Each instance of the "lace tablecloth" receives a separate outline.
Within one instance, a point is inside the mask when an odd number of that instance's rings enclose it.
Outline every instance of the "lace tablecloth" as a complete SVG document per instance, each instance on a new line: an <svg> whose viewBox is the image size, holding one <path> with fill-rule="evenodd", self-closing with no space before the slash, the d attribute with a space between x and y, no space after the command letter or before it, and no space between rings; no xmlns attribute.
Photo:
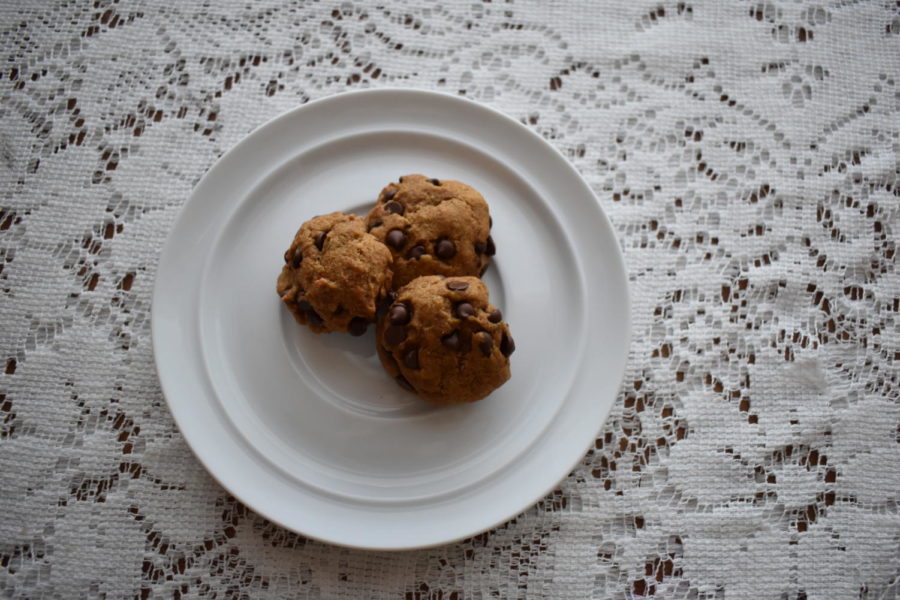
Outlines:
<svg viewBox="0 0 900 600"><path fill-rule="evenodd" d="M896 598L900 560L900 282L895 264L900 210L900 5L893 1L798 1L434 2L159 2L70 0L0 5L0 291L0 586L6 597L402 598L406 600L488 598ZM380 554L334 547L285 531L242 506L214 482L190 453L163 400L154 369L149 332L150 295L161 247L192 187L220 155L264 121L303 102L352 89L401 86L445 91L485 102L520 120L564 152L591 183L619 236L632 286L634 339L621 394L593 449L552 494L507 524L463 542L425 551Z"/></svg>

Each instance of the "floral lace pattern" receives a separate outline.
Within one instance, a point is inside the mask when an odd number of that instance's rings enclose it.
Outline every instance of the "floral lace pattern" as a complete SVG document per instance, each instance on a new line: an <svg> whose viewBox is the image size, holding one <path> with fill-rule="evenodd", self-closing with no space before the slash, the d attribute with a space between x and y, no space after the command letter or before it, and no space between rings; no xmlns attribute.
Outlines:
<svg viewBox="0 0 900 600"><path fill-rule="evenodd" d="M155 2L96 0L0 5L0 293L0 587L6 597L405 598L409 600L483 598L896 598L900 592L900 287L895 258L900 215L900 6L894 1L654 0L569 3L474 0L470 2ZM593 448L552 494L507 524L460 543L425 551L376 554L329 546L285 531L243 507L216 484L192 456L165 406L153 366L149 329L150 297L158 256L179 208L216 158L264 121L302 102L353 89L394 86L441 90L479 100L514 116L562 150L587 178L613 222L625 254L634 305L634 340L621 396Z"/></svg>

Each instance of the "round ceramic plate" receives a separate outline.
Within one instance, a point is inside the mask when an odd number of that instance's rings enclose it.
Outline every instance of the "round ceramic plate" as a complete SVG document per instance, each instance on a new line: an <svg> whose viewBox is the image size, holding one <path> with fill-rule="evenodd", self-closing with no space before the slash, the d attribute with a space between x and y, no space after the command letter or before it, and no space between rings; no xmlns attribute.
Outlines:
<svg viewBox="0 0 900 600"><path fill-rule="evenodd" d="M225 154L199 183L180 214L160 259L153 300L152 325L156 364L166 398L185 439L212 475L237 498L261 515L303 535L338 544L373 549L404 549L436 545L471 536L513 517L547 494L575 465L595 437L616 396L624 369L629 337L629 303L623 262L613 230L589 187L558 151L519 123L487 107L454 96L414 90L373 90L335 96L301 106L266 123ZM485 277L494 304L501 308L517 343L509 381L481 402L449 408L433 408L402 389L383 373L376 355L373 328L360 339L341 334L317 335L296 324L274 291L284 252L300 224L313 216L338 210L366 214L383 185L411 172L466 182L480 191L489 202L498 254Z"/></svg>

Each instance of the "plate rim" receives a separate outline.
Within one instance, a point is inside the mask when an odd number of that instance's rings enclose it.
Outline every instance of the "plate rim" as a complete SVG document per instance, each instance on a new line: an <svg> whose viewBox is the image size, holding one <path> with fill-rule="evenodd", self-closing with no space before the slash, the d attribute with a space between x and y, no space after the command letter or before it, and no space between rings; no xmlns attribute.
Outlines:
<svg viewBox="0 0 900 600"><path fill-rule="evenodd" d="M566 470L559 469L559 475L535 498L528 497L526 502L515 502L516 508L500 520L454 535L425 543L397 545L393 544L358 544L311 533L285 523L283 519L260 510L254 502L246 500L244 494L224 482L217 472L217 467L209 463L196 446L200 439L187 433L191 428L185 421L186 417L177 406L175 385L163 372L160 357L162 350L161 330L159 326L161 301L165 287L163 267L171 264L175 245L173 241L185 226L187 207L207 181L216 177L226 159L241 151L254 138L278 122L298 118L298 114L310 107L353 96L382 96L399 95L424 101L437 100L454 102L481 110L527 134L531 140L552 153L577 184L594 202L597 216L612 237L616 250L615 255L606 257L623 282L620 308L624 315L622 346L617 356L618 374L614 389L619 391L626 371L632 336L632 310L631 293L622 249L615 234L615 229L593 190L578 170L557 147L512 117L491 106L459 95L424 89L404 87L389 87L342 92L326 96L294 107L278 114L256 127L215 160L193 187L189 196L182 205L168 232L158 259L151 300L151 337L154 365L163 395L176 424L191 451L210 476L230 494L265 518L280 526L309 538L345 547L368 550L402 550L423 549L454 543L503 524L532 507L554 489L577 467L609 416L615 397L599 421L592 437L586 440L574 461ZM243 440L241 444L245 451L257 452ZM586 309L590 311L590 297L585 287ZM206 382L205 388L215 395L211 382ZM209 373L195 374L202 379L208 379ZM568 393L578 386L578 375ZM241 440L242 434L236 430L231 432ZM240 202L233 208L240 209ZM582 278L585 273L579 269Z"/></svg>

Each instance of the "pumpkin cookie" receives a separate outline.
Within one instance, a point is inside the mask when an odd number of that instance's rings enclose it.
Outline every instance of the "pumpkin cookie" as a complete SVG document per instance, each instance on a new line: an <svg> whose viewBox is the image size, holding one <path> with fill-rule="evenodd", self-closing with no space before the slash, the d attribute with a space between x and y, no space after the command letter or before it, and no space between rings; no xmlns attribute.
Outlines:
<svg viewBox="0 0 900 600"><path fill-rule="evenodd" d="M364 334L369 324L375 321L377 305L390 291L393 274L391 253L383 244L367 232L363 218L336 212L313 218L302 225L284 255L285 264L277 281L277 293L299 323L306 325L316 333L344 331L356 336Z"/></svg>
<svg viewBox="0 0 900 600"><path fill-rule="evenodd" d="M369 232L388 246L394 257L394 288L402 287L417 277L425 275L468 276L481 276L487 268L490 257L497 251L490 233L491 223L487 204L481 194L468 185L456 181L428 178L423 175L415 174L401 177L398 183L390 183L381 191L376 206L367 214L366 223Z"/></svg>
<svg viewBox="0 0 900 600"><path fill-rule="evenodd" d="M487 287L480 279L473 277L424 276L416 279L396 292L393 303L382 313L376 326L377 351L385 371L401 386L416 393L428 402L439 405L461 404L482 399L510 378L509 358L515 349L514 341L499 309L490 304Z"/></svg>

